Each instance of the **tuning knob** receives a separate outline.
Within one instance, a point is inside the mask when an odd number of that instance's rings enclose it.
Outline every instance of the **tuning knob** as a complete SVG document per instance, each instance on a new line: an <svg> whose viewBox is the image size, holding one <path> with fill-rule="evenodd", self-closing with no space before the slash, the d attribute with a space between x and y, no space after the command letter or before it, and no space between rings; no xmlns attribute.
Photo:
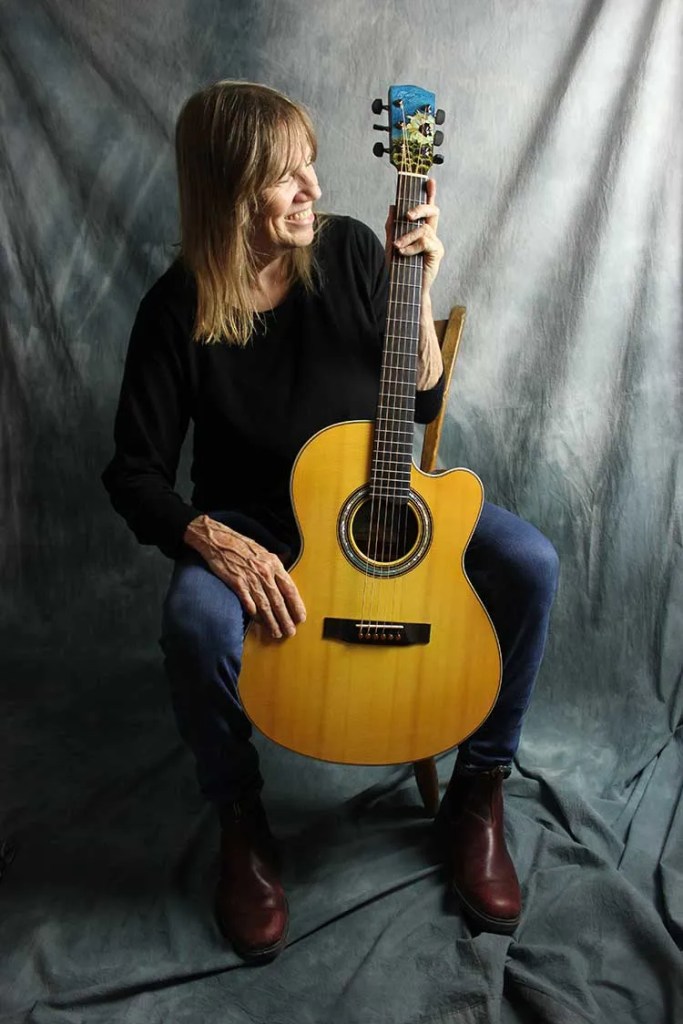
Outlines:
<svg viewBox="0 0 683 1024"><path fill-rule="evenodd" d="M373 147L373 154L377 157L381 158L384 154L389 152L389 149L382 144L381 142L377 142Z"/></svg>
<svg viewBox="0 0 683 1024"><path fill-rule="evenodd" d="M435 111L435 124L439 125L443 124L445 120L445 111L440 108Z"/></svg>
<svg viewBox="0 0 683 1024"><path fill-rule="evenodd" d="M388 105L384 105L381 98L377 98L373 100L371 107L373 114L380 114L384 110L388 110Z"/></svg>
<svg viewBox="0 0 683 1024"><path fill-rule="evenodd" d="M374 130L390 132L390 128L389 127L385 125L376 124L372 126Z"/></svg>
<svg viewBox="0 0 683 1024"><path fill-rule="evenodd" d="M443 142L444 136L441 131L437 130L433 136L433 145L436 147L440 146Z"/></svg>
<svg viewBox="0 0 683 1024"><path fill-rule="evenodd" d="M441 154L437 154L433 156L433 163L438 165L443 164L444 160L444 158Z"/></svg>

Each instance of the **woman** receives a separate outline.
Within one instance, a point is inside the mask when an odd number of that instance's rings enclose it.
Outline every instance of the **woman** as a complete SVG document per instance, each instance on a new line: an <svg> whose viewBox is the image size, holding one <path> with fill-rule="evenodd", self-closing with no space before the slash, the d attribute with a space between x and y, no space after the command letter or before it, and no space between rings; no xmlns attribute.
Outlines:
<svg viewBox="0 0 683 1024"><path fill-rule="evenodd" d="M238 953L250 961L265 961L280 952L286 937L287 904L279 877L278 860L259 795L262 784L249 723L239 703L237 688L245 621L256 615L284 643L305 616L305 601L287 572L300 541L289 499L289 474L302 443L324 426L344 420L375 418L388 283L383 250L368 227L346 217L325 217L321 226L313 209L321 194L314 168L317 141L306 110L267 86L222 81L190 97L177 119L176 144L182 235L181 255L143 298L132 332L115 426L116 454L102 476L113 503L142 543L154 543L176 562L163 613L162 645L179 729L195 755L200 788L216 807L221 821L221 875L216 894L216 919ZM514 930L520 911L519 887L503 836L501 787L518 744L522 721L541 659L558 565L552 547L532 526L487 503L467 554L467 573L490 610L504 656L503 686L496 706L484 725L462 748L438 818L452 885L479 926L503 932ZM442 257L434 183L428 181L425 202L409 214L425 222L393 244L400 255L425 254L415 419L427 423L439 410L443 391L441 358L432 320L430 290ZM173 490L180 449L190 421L194 420L193 497L190 505Z"/></svg>

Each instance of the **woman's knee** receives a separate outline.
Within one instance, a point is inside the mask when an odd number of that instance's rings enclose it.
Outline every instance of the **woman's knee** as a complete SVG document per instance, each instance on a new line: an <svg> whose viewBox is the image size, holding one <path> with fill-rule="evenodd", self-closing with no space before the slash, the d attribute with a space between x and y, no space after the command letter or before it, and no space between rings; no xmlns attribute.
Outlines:
<svg viewBox="0 0 683 1024"><path fill-rule="evenodd" d="M242 607L236 595L221 581L206 570L195 573L189 572L176 572L163 605L161 645L167 656L179 655L194 662L205 662L212 663L225 658L238 661L241 657L245 621Z"/></svg>
<svg viewBox="0 0 683 1024"><path fill-rule="evenodd" d="M552 601L556 591L559 577L559 557L555 548L551 541L531 524L525 524L526 528L517 541L509 556L509 569L514 576L514 581L517 588L523 588L527 594Z"/></svg>

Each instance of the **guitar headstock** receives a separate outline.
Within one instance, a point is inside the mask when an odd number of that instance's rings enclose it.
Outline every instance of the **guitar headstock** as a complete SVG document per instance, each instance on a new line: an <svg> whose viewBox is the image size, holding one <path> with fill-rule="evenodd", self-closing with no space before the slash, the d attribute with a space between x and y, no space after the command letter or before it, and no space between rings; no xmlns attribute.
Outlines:
<svg viewBox="0 0 683 1024"><path fill-rule="evenodd" d="M434 148L443 142L443 132L434 129L445 121L444 111L435 108L435 95L419 87L408 85L390 86L387 105L383 104L381 99L374 99L372 106L373 113L380 114L384 109L389 112L388 126L374 125L375 129L390 132L390 145L388 149L378 142L372 151L380 157L386 152L390 152L390 160L399 173L426 176L433 164L443 163L443 157L434 153Z"/></svg>

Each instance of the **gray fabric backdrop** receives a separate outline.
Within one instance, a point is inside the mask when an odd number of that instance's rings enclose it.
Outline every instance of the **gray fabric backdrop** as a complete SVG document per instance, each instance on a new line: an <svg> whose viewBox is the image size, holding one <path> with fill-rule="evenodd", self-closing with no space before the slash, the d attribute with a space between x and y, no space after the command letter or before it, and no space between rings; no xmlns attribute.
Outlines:
<svg viewBox="0 0 683 1024"><path fill-rule="evenodd" d="M681 689L680 359L682 7L679 0L482 0L283 2L6 0L0 8L2 239L1 461L3 705L0 936L3 1022L189 1021L480 1022L672 1022L682 1019L683 884ZM262 742L271 815L287 842L293 942L277 963L260 971L245 970L220 940L207 908L215 872L216 825L195 792L192 764L175 735L156 648L159 604L170 566L156 551L139 548L109 507L98 477L111 452L112 420L128 335L138 300L171 259L178 232L171 136L179 105L190 92L222 76L255 79L280 88L309 105L319 129L323 207L357 216L381 231L395 176L372 157L370 100L396 81L431 87L447 112L445 165L435 170L447 256L434 294L438 316L462 302L469 314L441 451L443 465L467 464L481 473L489 497L538 524L561 552L562 575L549 647L507 802L510 840L524 889L525 919L514 938L477 935L442 903L440 874L408 769L346 769L303 760Z"/></svg>

